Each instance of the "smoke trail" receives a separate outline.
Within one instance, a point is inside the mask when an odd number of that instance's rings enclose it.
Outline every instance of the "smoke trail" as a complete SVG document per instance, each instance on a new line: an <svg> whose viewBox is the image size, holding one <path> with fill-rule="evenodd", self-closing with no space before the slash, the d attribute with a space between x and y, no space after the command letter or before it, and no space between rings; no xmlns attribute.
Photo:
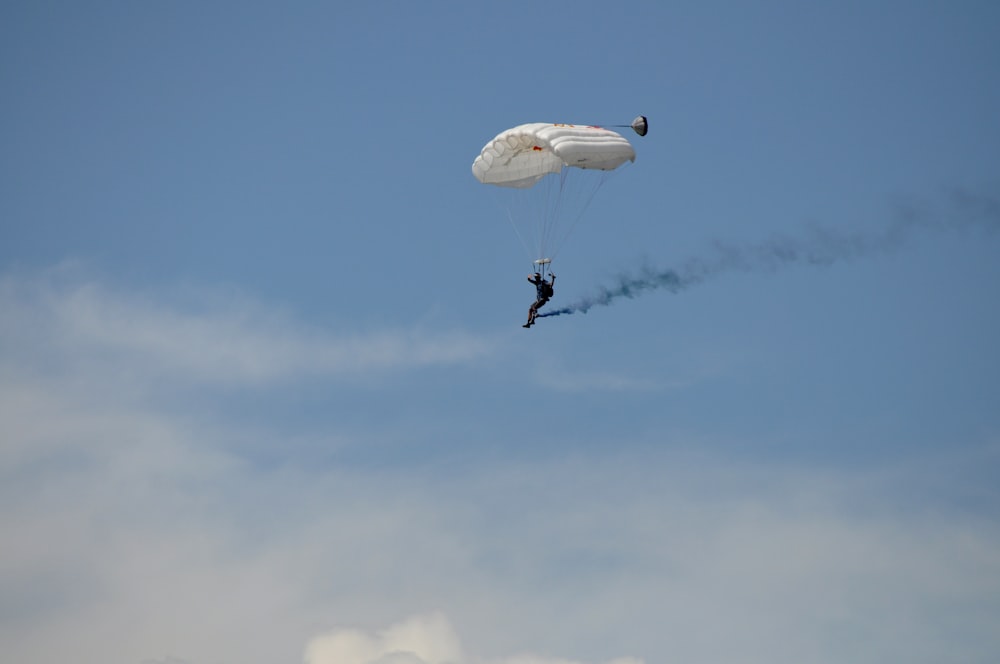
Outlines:
<svg viewBox="0 0 1000 664"><path fill-rule="evenodd" d="M635 273L620 273L609 286L601 286L598 291L562 308L539 314L539 318L587 312L594 307L609 306L622 297L631 299L657 289L677 293L724 273L739 271L747 272L768 271L795 264L818 265L825 266L874 254L892 251L901 247L917 232L957 230L976 227L992 230L1000 229L1000 198L959 189L950 193L944 210L937 210L925 204L903 203L897 205L891 221L883 228L866 232L844 232L829 228L813 227L798 237L775 235L764 242L742 246L716 241L707 256L691 259L676 268L658 269L646 266Z"/></svg>

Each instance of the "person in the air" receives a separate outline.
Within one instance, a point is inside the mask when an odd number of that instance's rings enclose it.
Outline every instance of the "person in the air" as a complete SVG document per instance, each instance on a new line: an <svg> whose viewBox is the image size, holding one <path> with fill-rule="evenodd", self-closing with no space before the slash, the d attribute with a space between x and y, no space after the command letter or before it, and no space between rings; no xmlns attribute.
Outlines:
<svg viewBox="0 0 1000 664"><path fill-rule="evenodd" d="M556 278L556 274L551 274L551 281L546 281L541 274L537 272L528 276L528 281L536 286L536 300L529 309L527 323L522 326L528 328L533 325L538 314L538 309L545 305L554 294L554 283Z"/></svg>

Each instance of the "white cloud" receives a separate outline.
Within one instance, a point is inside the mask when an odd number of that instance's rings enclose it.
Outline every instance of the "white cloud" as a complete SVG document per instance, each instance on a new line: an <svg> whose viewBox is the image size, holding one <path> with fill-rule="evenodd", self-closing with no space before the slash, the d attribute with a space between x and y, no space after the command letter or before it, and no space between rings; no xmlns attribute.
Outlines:
<svg viewBox="0 0 1000 664"><path fill-rule="evenodd" d="M306 647L305 664L584 664L577 661L526 654L487 660L463 654L458 638L445 615L437 613L413 616L384 630L372 633L356 629L339 629L312 639ZM641 660L633 658L617 658L605 664L643 664Z"/></svg>
<svg viewBox="0 0 1000 664"><path fill-rule="evenodd" d="M374 634L355 629L341 629L312 639L306 648L305 659L307 664L393 664L406 662L414 664L460 664L463 658L458 639L449 623L442 613L416 616Z"/></svg>
<svg viewBox="0 0 1000 664"><path fill-rule="evenodd" d="M492 344L485 339L462 333L441 334L418 329L339 335L309 325L240 297L211 297L198 308L170 306L132 294L124 294L79 274L79 270L65 268L34 276L8 275L0 278L0 339L17 344L43 366L54 363L53 353L65 361L127 359L131 371L158 376L182 376L185 380L232 384L259 384L291 378L315 376L361 376L368 372L404 370L422 367L467 363L491 354Z"/></svg>
<svg viewBox="0 0 1000 664"><path fill-rule="evenodd" d="M61 461L21 465L0 490L0 530L9 534L0 555L0 633L11 661L138 662L172 657L192 663L293 661L304 652L307 664L636 664L640 661L731 662L941 661L998 646L992 626L1000 612L1000 532L982 521L946 512L938 515L889 508L879 492L883 478L727 465L718 459L686 460L660 456L495 465L453 472L254 468L220 451L232 430L198 426L128 405L88 411L62 400L38 401L34 412L61 422L47 434L63 441L56 449L77 451ZM383 630L329 630L338 625L385 625L402 615L416 616Z"/></svg>

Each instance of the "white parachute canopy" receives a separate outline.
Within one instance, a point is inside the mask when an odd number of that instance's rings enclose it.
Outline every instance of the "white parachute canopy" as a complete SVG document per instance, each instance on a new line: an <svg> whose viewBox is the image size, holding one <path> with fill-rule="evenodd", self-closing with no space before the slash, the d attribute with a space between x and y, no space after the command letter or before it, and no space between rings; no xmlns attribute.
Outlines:
<svg viewBox="0 0 1000 664"><path fill-rule="evenodd" d="M635 160L635 151L629 142L619 134L605 128L559 124L531 123L508 129L497 136L484 147L472 167L474 175L485 184L523 188L532 186L546 175L558 173L565 167L608 171Z"/></svg>
<svg viewBox="0 0 1000 664"><path fill-rule="evenodd" d="M602 127L564 124L529 123L503 131L485 145L472 165L472 173L481 183L519 190L533 190L530 195L510 195L505 203L512 224L531 259L552 258L572 231L596 191L606 179L607 173L635 160L635 150L626 138L614 131ZM636 128L640 136L645 133L645 118L642 118L641 132Z"/></svg>

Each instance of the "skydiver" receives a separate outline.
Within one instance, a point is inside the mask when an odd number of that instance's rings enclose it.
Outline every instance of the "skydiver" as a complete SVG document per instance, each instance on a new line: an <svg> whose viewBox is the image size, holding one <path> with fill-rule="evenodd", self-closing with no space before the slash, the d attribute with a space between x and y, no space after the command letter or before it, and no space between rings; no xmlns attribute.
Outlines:
<svg viewBox="0 0 1000 664"><path fill-rule="evenodd" d="M538 309L545 305L554 294L554 284L556 276L553 272L551 275L551 281L547 281L537 272L527 277L528 281L536 286L536 300L529 309L527 323L522 326L527 329L534 323L538 313Z"/></svg>

